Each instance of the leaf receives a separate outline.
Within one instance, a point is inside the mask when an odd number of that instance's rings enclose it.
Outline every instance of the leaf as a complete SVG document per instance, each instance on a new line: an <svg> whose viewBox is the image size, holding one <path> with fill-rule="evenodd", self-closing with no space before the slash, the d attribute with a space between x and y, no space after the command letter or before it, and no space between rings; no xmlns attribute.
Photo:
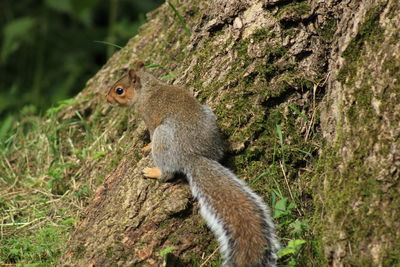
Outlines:
<svg viewBox="0 0 400 267"><path fill-rule="evenodd" d="M161 67L161 65L159 64L154 63L152 64L146 65L145 68L148 69Z"/></svg>
<svg viewBox="0 0 400 267"><path fill-rule="evenodd" d="M303 153L311 158L313 157L311 153L300 149L295 149L295 150L300 152Z"/></svg>
<svg viewBox="0 0 400 267"><path fill-rule="evenodd" d="M287 214L287 198L283 198L279 200L275 203L275 204L273 212L273 218L278 218L283 215Z"/></svg>
<svg viewBox="0 0 400 267"><path fill-rule="evenodd" d="M306 220L296 220L290 224L291 229L292 227L291 233L294 234L298 234L309 230L308 221Z"/></svg>
<svg viewBox="0 0 400 267"><path fill-rule="evenodd" d="M32 30L36 23L36 19L26 16L28 17L23 17L13 20L5 25L3 32L4 36L4 40L2 46L1 56L2 62L5 62L10 55L17 50L18 50L21 45L30 41L32 36L34 32Z"/></svg>
<svg viewBox="0 0 400 267"><path fill-rule="evenodd" d="M1 140L5 139L8 135L14 123L14 117L12 115L8 115L0 124L0 140Z"/></svg>
<svg viewBox="0 0 400 267"><path fill-rule="evenodd" d="M66 219L62 221L61 220L61 224L67 226L73 226L74 223L78 221L74 218L72 217L70 217Z"/></svg>
<svg viewBox="0 0 400 267"><path fill-rule="evenodd" d="M289 211L296 207L296 203L292 202L287 206L287 211Z"/></svg>
<svg viewBox="0 0 400 267"><path fill-rule="evenodd" d="M282 154L283 152L283 138L282 129L280 125L276 124L276 130L279 138L281 149Z"/></svg>
<svg viewBox="0 0 400 267"><path fill-rule="evenodd" d="M287 246L279 251L278 254L278 258L282 258L283 256L293 254L297 254L304 243L307 241L298 239L296 240L290 240Z"/></svg>
<svg viewBox="0 0 400 267"><path fill-rule="evenodd" d="M172 79L176 77L176 74L172 73L170 73L170 74L162 76L159 78L166 80Z"/></svg>
<svg viewBox="0 0 400 267"><path fill-rule="evenodd" d="M169 254L177 248L173 246L172 247L168 247L162 250L160 253L161 256L164 257Z"/></svg>
<svg viewBox="0 0 400 267"><path fill-rule="evenodd" d="M102 151L96 151L98 152L94 152L93 155L93 159L99 159L103 158L106 154L106 152Z"/></svg>

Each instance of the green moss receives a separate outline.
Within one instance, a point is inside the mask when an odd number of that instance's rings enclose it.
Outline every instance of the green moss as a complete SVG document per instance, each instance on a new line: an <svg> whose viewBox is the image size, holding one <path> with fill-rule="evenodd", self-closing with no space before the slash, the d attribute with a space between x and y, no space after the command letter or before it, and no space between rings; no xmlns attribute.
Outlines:
<svg viewBox="0 0 400 267"><path fill-rule="evenodd" d="M330 19L328 19L322 26L319 33L322 38L326 41L331 41L337 29L337 20L332 18Z"/></svg>
<svg viewBox="0 0 400 267"><path fill-rule="evenodd" d="M266 55L267 62L271 63L281 58L286 54L287 50L285 47L281 46L277 46L269 48L268 47L267 53L267 57Z"/></svg>
<svg viewBox="0 0 400 267"><path fill-rule="evenodd" d="M380 193L379 182L375 180L378 171L364 167L363 157L366 155L361 151L366 148L360 148L360 151L356 151L356 156L349 161L345 171L341 172L337 171L342 163L340 158L336 157L338 147L325 153L324 157L319 160L319 165L317 169L318 176L322 172L326 181L323 195L324 205L317 204L317 214L321 214L327 213L329 217L333 219L335 226L320 221L320 219L314 221L321 225L314 225L315 228L323 232L327 242L328 247L338 239L338 235L345 236L345 241L350 246L359 244L368 245L368 239L387 233L387 229L376 229L377 225L385 224L382 215L381 207L373 205ZM365 266L364 263L371 263L370 254L360 258L358 253L354 257L349 255L345 258L347 263L354 266ZM321 181L321 177L315 177L318 183ZM365 223L366 220L371 223Z"/></svg>
<svg viewBox="0 0 400 267"><path fill-rule="evenodd" d="M373 109L371 101L372 101L372 93L369 89L368 87L364 87L354 92L354 100L355 102L348 108L347 113L346 115L350 122L358 125L360 122L360 115L364 116L363 117L363 121L360 123L365 123L365 121L370 121L376 115Z"/></svg>
<svg viewBox="0 0 400 267"><path fill-rule="evenodd" d="M361 60L365 45L368 42L375 43L379 43L380 37L382 38L383 30L379 23L379 18L382 11L385 5L377 5L369 10L366 15L365 21L359 26L359 29L356 35L349 44L345 50L342 55L346 62L340 70L338 76L338 80L344 83L349 83L353 84L356 77L357 77L356 72ZM347 81L347 77L349 80Z"/></svg>
<svg viewBox="0 0 400 267"><path fill-rule="evenodd" d="M256 29L251 36L254 42L259 42L269 37L274 39L275 35L273 32L271 32L264 28L258 28L260 29Z"/></svg>
<svg viewBox="0 0 400 267"><path fill-rule="evenodd" d="M237 53L238 58L242 59L241 60L240 64L241 64L243 68L248 66L252 61L248 54L248 50L249 40L247 39L242 39L235 43L234 47L233 48Z"/></svg>
<svg viewBox="0 0 400 267"><path fill-rule="evenodd" d="M390 73L388 74L392 77L397 77L397 81L400 81L399 75L400 73L400 60L393 57L386 59L383 64L384 69Z"/></svg>
<svg viewBox="0 0 400 267"><path fill-rule="evenodd" d="M106 251L106 255L108 258L112 258L113 257L115 252L115 248L112 246L111 246L107 248Z"/></svg>
<svg viewBox="0 0 400 267"><path fill-rule="evenodd" d="M287 5L283 6L275 16L278 20L279 19L283 17L291 17L292 20L300 20L303 15L306 15L310 13L311 9L309 5L306 1L302 1L300 2L292 2Z"/></svg>

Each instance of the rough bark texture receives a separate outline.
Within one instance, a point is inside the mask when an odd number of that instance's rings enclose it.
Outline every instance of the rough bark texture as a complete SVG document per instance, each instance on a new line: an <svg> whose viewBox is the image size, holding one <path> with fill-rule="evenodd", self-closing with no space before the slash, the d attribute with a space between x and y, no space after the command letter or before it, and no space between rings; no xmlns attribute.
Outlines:
<svg viewBox="0 0 400 267"><path fill-rule="evenodd" d="M349 1L342 9L342 17L333 43L329 69L330 73L321 120L323 134L328 143L321 160L322 175L320 182L323 186L319 192L323 204L317 204L327 222L322 228L326 254L334 266L350 265L361 266L395 266L399 264L400 240L399 192L400 188L399 181L400 153L399 141L400 131L400 45L399 41L400 33L399 1Z"/></svg>
<svg viewBox="0 0 400 267"><path fill-rule="evenodd" d="M113 150L101 161L88 167L91 171L83 174L82 178L97 181L118 161L118 167L109 174L82 215L79 225L67 245L67 252L61 263L76 266L98 266L159 265L163 260L159 251L174 246L174 253L184 265L198 265L218 247L212 237L199 214L185 182L165 183L141 178L140 169L152 162L139 152L146 139L143 126L132 111L108 107L104 102L104 95L115 80L139 58L149 63L159 63L163 68L149 69L158 77L169 74L169 82L185 86L202 102L211 106L230 145L230 154L226 163L242 178L251 181L251 186L267 200L275 183L266 176L254 179L267 170L273 159L278 161L276 125L281 125L287 150L284 159L285 171L276 182L286 187L284 178L302 202L306 217L313 217L312 232L323 248L324 256L314 253L303 254L305 265L315 263L337 266L392 266L399 264L400 238L399 195L400 49L400 4L395 0L363 1L354 0L306 1L270 0L261 1L251 0L229 1L225 0L199 1L173 1L191 33L190 37L186 36L182 25L168 6L164 5L147 16L149 21L140 32L99 71L77 98L86 100L63 112L65 117L74 116L74 110L80 110L88 121L98 121L108 137L106 142ZM294 106L310 119L306 122L288 106ZM308 160L299 150L310 151L317 160Z"/></svg>

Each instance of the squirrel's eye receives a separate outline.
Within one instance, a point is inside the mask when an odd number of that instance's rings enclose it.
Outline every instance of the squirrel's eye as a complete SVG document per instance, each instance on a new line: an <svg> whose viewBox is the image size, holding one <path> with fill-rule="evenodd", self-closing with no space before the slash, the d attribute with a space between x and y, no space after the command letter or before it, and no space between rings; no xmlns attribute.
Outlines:
<svg viewBox="0 0 400 267"><path fill-rule="evenodd" d="M124 93L124 89L120 87L119 86L116 90L116 92L118 95L122 95Z"/></svg>

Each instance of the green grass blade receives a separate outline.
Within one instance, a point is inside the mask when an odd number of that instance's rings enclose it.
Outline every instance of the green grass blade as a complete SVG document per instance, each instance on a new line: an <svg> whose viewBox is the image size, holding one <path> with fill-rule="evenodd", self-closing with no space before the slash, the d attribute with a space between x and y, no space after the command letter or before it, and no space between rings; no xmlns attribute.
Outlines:
<svg viewBox="0 0 400 267"><path fill-rule="evenodd" d="M144 66L146 69L157 68L162 66L159 64L150 64L145 66Z"/></svg>
<svg viewBox="0 0 400 267"><path fill-rule="evenodd" d="M297 114L306 121L310 120L300 111L294 106L293 106L289 104L288 106Z"/></svg>
<svg viewBox="0 0 400 267"><path fill-rule="evenodd" d="M187 36L190 37L190 31L186 25L185 19L181 16L173 4L168 1L167 2L169 6L173 11L177 17L180 23L183 27L185 30Z"/></svg>
<svg viewBox="0 0 400 267"><path fill-rule="evenodd" d="M110 42L104 41L94 40L95 43L98 43L108 45L115 47L119 49L120 49L124 48L116 44Z"/></svg>
<svg viewBox="0 0 400 267"><path fill-rule="evenodd" d="M276 130L278 135L281 148L281 152L283 153L283 137L282 130L281 126L277 124L276 126Z"/></svg>

